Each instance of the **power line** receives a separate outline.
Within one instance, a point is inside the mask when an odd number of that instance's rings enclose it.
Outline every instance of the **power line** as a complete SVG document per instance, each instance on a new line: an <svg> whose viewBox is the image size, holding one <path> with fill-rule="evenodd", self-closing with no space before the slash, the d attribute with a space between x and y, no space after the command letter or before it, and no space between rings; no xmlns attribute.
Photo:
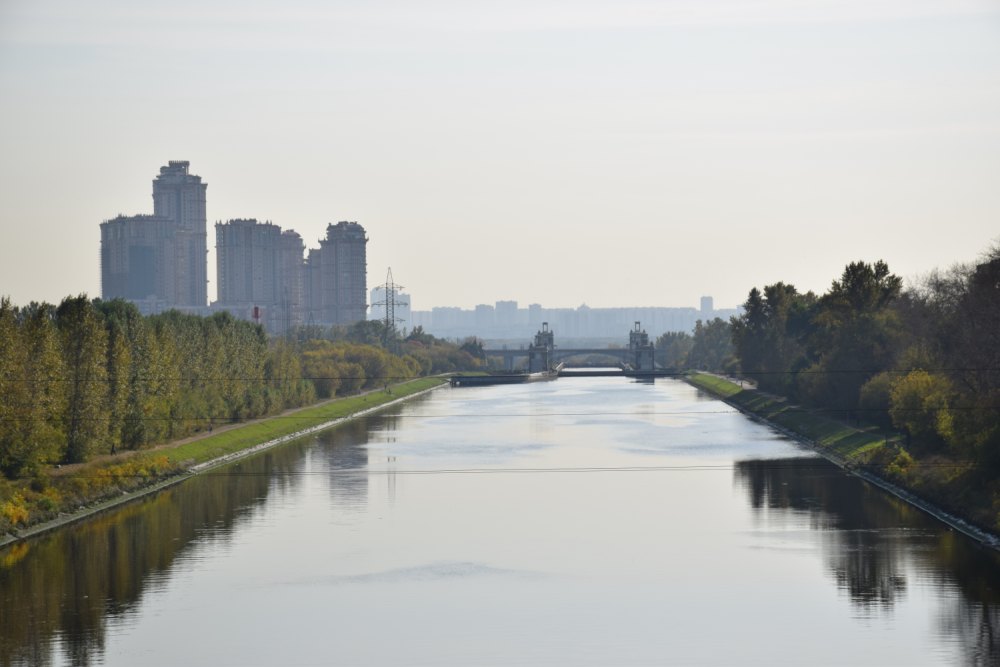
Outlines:
<svg viewBox="0 0 1000 667"><path fill-rule="evenodd" d="M734 408L725 410L707 410L592 412L483 413L402 413L378 416L384 417L414 419L463 418L527 418L556 417L635 417L658 416L691 416L711 414L743 414ZM937 408L785 408L775 411L771 416L778 414L880 414L892 412L914 414L952 412L1000 411L1000 406L985 405L981 406L961 406ZM300 414L284 415L265 415L253 416L234 421L231 415L205 416L196 415L180 416L135 416L127 415L77 416L73 419L85 421L107 421L113 419L132 422L143 421L209 421L221 424L245 424L252 420L292 420L303 419ZM6 417L0 418L0 422L36 421L60 418L56 416L39 416L35 415ZM329 419L335 419L352 415L333 416Z"/></svg>
<svg viewBox="0 0 1000 667"><path fill-rule="evenodd" d="M742 464L753 464L756 470L808 472L812 471L828 473L832 476L842 476L840 469L826 459L815 457L816 464L803 465L801 458L794 463L786 463L781 460L749 459L720 464L667 465L653 466L582 466L558 467L471 468L388 469L380 468L334 468L326 470L287 470L243 471L239 470L209 471L198 473L198 477L271 477L275 476L316 477L344 476L349 477L377 475L398 475L525 474L577 474L619 472L625 473L642 472L702 472L739 470ZM969 467L967 463L927 462L914 461L908 467L931 469L963 469ZM106 474L70 473L59 477L64 478L106 478ZM162 476L135 473L118 475L124 478L157 478ZM874 471L882 470L882 466L866 465L855 465L854 469Z"/></svg>
<svg viewBox="0 0 1000 667"><path fill-rule="evenodd" d="M26 378L6 377L5 382L35 383L58 382L121 382L125 384L139 382L215 383L220 382L261 382L336 381L384 381L389 380L400 381L415 380L433 376L387 375L344 375L328 376L301 375L272 377L258 376L253 377L233 376L205 376L129 377L123 381L113 377L88 377L84 378L66 377ZM770 375L824 375L847 374L877 374L881 373L906 374L917 371L932 373L1000 373L1000 368L954 367L942 367L940 368L857 369L817 369L766 371L744 371L745 379L751 379L755 376ZM687 376L691 371L661 371L659 377L674 378ZM440 377L449 376L454 374L461 375L463 371L440 373ZM567 375L573 375L571 370Z"/></svg>

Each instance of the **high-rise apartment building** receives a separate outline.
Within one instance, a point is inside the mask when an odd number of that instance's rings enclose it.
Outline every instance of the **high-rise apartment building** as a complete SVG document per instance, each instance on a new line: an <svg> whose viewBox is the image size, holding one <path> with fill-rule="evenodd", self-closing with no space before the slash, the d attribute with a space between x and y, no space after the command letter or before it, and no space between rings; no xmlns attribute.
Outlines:
<svg viewBox="0 0 1000 667"><path fill-rule="evenodd" d="M309 250L306 285L309 321L324 325L346 325L365 319L367 306L366 265L366 245L368 240L363 227L356 222L341 221L336 224L328 224L326 238L320 240L320 248Z"/></svg>
<svg viewBox="0 0 1000 667"><path fill-rule="evenodd" d="M304 259L305 245L301 236L293 230L286 230L281 233L278 267L278 292L277 297L280 310L281 331L304 323L305 301L305 268Z"/></svg>
<svg viewBox="0 0 1000 667"><path fill-rule="evenodd" d="M281 332L302 323L303 261L304 245L300 236L292 230L282 232L281 228L269 222L261 223L254 219L237 219L216 224L218 298L213 307L228 310L239 318L259 321L270 332Z"/></svg>
<svg viewBox="0 0 1000 667"><path fill-rule="evenodd" d="M189 161L170 161L153 182L154 215L119 216L101 224L102 297L108 299L121 297L135 301L142 312L149 314L172 308L201 312L207 305L205 206L206 185L199 177L188 173Z"/></svg>
<svg viewBox="0 0 1000 667"><path fill-rule="evenodd" d="M167 166L161 167L159 175L153 180L154 215L169 219L174 223L175 267L173 291L174 303L179 306L206 307L207 298L206 183L202 182L201 177L189 173L189 161L169 161Z"/></svg>
<svg viewBox="0 0 1000 667"><path fill-rule="evenodd" d="M303 260L305 245L299 233L253 219L234 219L216 224L218 298L211 308L230 311L235 316L260 322L269 332L278 333L308 322L326 325L345 325L364 320L367 308L366 259L367 238L363 227L356 222L329 224L319 248L310 250L308 262ZM189 161L169 161L152 183L154 215L119 216L101 223L101 262L102 298L125 298L135 302L143 314L152 314L175 308L189 312L207 313L206 185L199 176L190 173Z"/></svg>
<svg viewBox="0 0 1000 667"><path fill-rule="evenodd" d="M142 313L156 313L171 307L171 288L175 280L175 247L171 220L153 215L118 216L101 224L101 271L102 295L103 299L124 298L135 302Z"/></svg>
<svg viewBox="0 0 1000 667"><path fill-rule="evenodd" d="M280 251L281 228L271 223L260 223L255 219L236 219L216 224L217 276L218 307L236 310L274 304L277 300L277 274Z"/></svg>

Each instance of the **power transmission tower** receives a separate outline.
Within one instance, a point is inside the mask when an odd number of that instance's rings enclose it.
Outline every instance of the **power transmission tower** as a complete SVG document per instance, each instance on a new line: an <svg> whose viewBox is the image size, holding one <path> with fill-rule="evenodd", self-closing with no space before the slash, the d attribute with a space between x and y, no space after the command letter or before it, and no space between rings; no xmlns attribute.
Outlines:
<svg viewBox="0 0 1000 667"><path fill-rule="evenodd" d="M389 267L385 284L379 286L383 291L383 300L374 303L371 305L384 307L383 328L384 345L388 349L396 341L397 335L396 326L398 322L402 322L404 318L396 318L395 313L396 304L403 306L408 305L407 297L401 297L399 293L405 287L394 282L390 266Z"/></svg>

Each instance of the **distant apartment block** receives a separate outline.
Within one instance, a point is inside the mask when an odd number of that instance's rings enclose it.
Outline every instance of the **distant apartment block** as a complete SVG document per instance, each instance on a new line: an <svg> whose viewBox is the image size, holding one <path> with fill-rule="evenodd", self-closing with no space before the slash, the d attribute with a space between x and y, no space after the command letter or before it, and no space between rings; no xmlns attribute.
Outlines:
<svg viewBox="0 0 1000 667"><path fill-rule="evenodd" d="M303 324L305 320L305 245L301 236L293 230L285 230L281 234L278 263L278 271L279 281L277 297L280 311L282 330Z"/></svg>
<svg viewBox="0 0 1000 667"><path fill-rule="evenodd" d="M539 304L532 304L525 308L519 308L516 301L497 301L495 305L481 304L472 309L464 309L453 307L436 307L429 311L411 311L412 324L436 336L448 338L462 338L474 335L492 341L515 343L519 341L529 341L543 321L548 323L561 339L598 339L609 342L622 341L638 320L654 337L669 331L692 331L697 321L718 317L726 319L739 313L739 309L714 309L711 297L704 297L698 309L691 307L652 307L592 308L586 305L575 308L544 308Z"/></svg>
<svg viewBox="0 0 1000 667"><path fill-rule="evenodd" d="M102 298L109 299L121 297L134 301L142 312L149 314L172 308L201 312L207 305L205 210L205 194L207 186L200 177L188 173L189 161L170 161L153 181L154 215L118 216L101 224L101 262Z"/></svg>
<svg viewBox="0 0 1000 667"><path fill-rule="evenodd" d="M171 220L173 225L174 256L176 264L174 274L174 303L181 307L205 308L207 301L206 183L202 182L201 177L189 173L189 161L169 161L168 165L160 168L160 172L153 182L154 215Z"/></svg>
<svg viewBox="0 0 1000 667"><path fill-rule="evenodd" d="M212 308L226 310L240 318L260 322L270 332L282 332L302 323L302 301L303 245L300 236L292 230L282 232L281 228L269 222L261 223L254 219L237 219L216 224L217 274L218 298Z"/></svg>
<svg viewBox="0 0 1000 667"><path fill-rule="evenodd" d="M320 247L309 251L306 267L305 285L308 321L321 325L346 325L365 319L367 307L366 256L366 245L368 241L364 228L356 222L341 221L336 224L328 224L326 238L320 239Z"/></svg>
<svg viewBox="0 0 1000 667"><path fill-rule="evenodd" d="M305 245L300 234L257 219L234 219L216 224L218 298L209 309L207 305L206 185L199 176L190 173L189 161L170 161L153 181L154 214L119 216L101 223L101 271L103 299L124 298L133 301L145 315L175 309L202 314L215 310L226 310L238 317L259 322L270 332L278 333L307 322L325 325L343 325L366 319L366 246L368 239L362 226L355 222L330 224L319 248L310 251L308 262L304 259Z"/></svg>
<svg viewBox="0 0 1000 667"><path fill-rule="evenodd" d="M175 245L173 222L169 219L153 215L141 215L127 216L120 215L115 218L101 223L101 270L102 296L105 300L120 297L136 302L142 312L151 313L167 309L176 302Z"/></svg>

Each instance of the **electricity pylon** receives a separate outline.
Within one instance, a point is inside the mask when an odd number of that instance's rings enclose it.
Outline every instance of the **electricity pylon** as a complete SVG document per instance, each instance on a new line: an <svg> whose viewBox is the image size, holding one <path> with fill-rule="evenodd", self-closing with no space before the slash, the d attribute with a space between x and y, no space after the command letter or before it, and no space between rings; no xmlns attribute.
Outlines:
<svg viewBox="0 0 1000 667"><path fill-rule="evenodd" d="M404 297L400 298L399 292L404 288L402 285L394 283L390 266L387 273L386 284L378 286L383 289L383 300L374 303L371 305L384 307L384 315L383 320L384 328L383 332L385 348L389 349L390 341L396 340L396 324L404 320L395 316L395 305L408 305L408 300Z"/></svg>

